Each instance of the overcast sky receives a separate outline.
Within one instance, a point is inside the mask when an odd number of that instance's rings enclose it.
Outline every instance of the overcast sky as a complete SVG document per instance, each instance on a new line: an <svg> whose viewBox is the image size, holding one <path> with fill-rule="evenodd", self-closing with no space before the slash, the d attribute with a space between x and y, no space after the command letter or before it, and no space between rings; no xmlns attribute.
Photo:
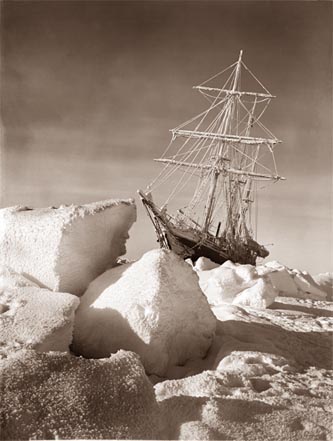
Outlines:
<svg viewBox="0 0 333 441"><path fill-rule="evenodd" d="M332 225L330 219L332 207L332 90L331 77L332 55L332 2L176 1L122 2L108 1L3 1L1 15L2 72L1 77L1 113L5 134L2 151L2 207L19 203L38 206L85 202L112 197L136 197L136 188L145 186L159 171L151 159L161 154L169 140L169 130L204 109L205 101L191 88L236 60L240 49L244 49L244 61L277 99L272 102L263 121L283 143L276 150L277 169L288 180L268 188L260 197L258 236L262 243L273 243L270 258L278 259L285 264L314 272L328 271L332 265ZM133 228L128 246L129 255L136 258L145 250L155 246L155 236L140 206L137 225Z"/></svg>

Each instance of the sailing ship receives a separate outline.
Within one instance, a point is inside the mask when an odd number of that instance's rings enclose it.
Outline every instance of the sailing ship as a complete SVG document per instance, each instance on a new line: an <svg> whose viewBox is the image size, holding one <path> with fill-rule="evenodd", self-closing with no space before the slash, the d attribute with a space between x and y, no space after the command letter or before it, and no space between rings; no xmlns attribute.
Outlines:
<svg viewBox="0 0 333 441"><path fill-rule="evenodd" d="M242 59L243 51L241 50L237 61L222 71L195 87L211 104L204 111L172 130L172 138L163 156L154 160L165 165L155 180L149 184L145 191L137 190L152 223L161 247L170 249L185 259L190 257L194 263L199 257L204 256L219 264L228 260L243 264L255 264L258 257L265 258L270 252L256 241L257 227L257 197L260 186L286 179L278 175L273 149L281 142L259 120L274 97L245 64ZM161 194L168 192L166 200L161 206L154 202L151 192L160 186ZM256 91L241 90L246 75L254 83ZM174 213L168 207L171 201L186 203ZM214 84L224 76L225 80L222 87L218 87Z"/></svg>

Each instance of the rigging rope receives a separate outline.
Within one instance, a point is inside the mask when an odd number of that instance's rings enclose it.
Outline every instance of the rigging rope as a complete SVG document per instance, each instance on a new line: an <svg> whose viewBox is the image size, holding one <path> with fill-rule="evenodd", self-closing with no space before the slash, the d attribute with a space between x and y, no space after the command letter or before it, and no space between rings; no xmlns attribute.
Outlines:
<svg viewBox="0 0 333 441"><path fill-rule="evenodd" d="M252 72L245 64L242 60L241 63L243 66L252 76L261 86L269 95L271 93L268 90L260 81Z"/></svg>
<svg viewBox="0 0 333 441"><path fill-rule="evenodd" d="M239 66L243 66L268 94L270 93L245 64L241 60L240 65L236 62L199 85L202 86L228 70L232 71L217 95L210 94L199 89L200 93L211 103L208 109L184 122L172 130L172 137L161 158L166 158L168 153L171 160L181 158L180 164L168 163L147 188L157 188L166 182L176 172L182 170L182 174L166 200L164 205L168 203L177 193L182 191L193 177L199 177L193 196L186 208L186 216L195 213L195 208L204 203L202 196L205 192L209 198L209 205L206 209L206 220L211 227L219 210L226 213L224 231L237 226L237 234L246 234L246 215L251 223L252 213L250 202L245 207L243 201L245 195L249 199L250 195L257 196L257 182L255 178L241 177L245 184L243 190L241 186L242 182L232 174L222 175L222 179L212 180L215 172L213 168L208 172L201 170L200 175L195 167L190 170L184 168L182 162L204 164L208 157L214 159L215 155L222 156L228 156L232 165L241 170L255 169L257 165L271 173L271 169L258 161L263 157L261 146L257 145L256 151L250 150L247 155L247 147L243 144L243 151L233 143L229 143L219 140L217 136L226 133L234 133L240 136L248 136L251 128L255 123L268 135L276 139L272 132L259 121L271 101L269 97L252 101L241 100L241 95L234 95L226 93L225 97L220 97L226 87L240 88L242 78ZM210 138L195 138L192 133L181 145L177 152L170 156L170 149L177 137L176 131L189 125L196 121L195 129L188 132L196 132L205 123L206 131L217 135ZM255 106L260 103L265 103L263 109L258 116L254 115ZM273 149L269 144L265 143L273 158L275 173L277 174L276 164ZM208 122L206 117L216 108L217 115ZM257 215L258 205L256 201L255 208L255 234L257 234ZM249 103L253 105L250 111L244 103ZM214 199L209 193L213 187ZM236 234L235 230L230 230L231 234ZM223 199L223 193L225 197L225 203ZM245 128L241 127L244 122ZM246 113L242 116L244 109ZM185 148L189 145L189 149Z"/></svg>

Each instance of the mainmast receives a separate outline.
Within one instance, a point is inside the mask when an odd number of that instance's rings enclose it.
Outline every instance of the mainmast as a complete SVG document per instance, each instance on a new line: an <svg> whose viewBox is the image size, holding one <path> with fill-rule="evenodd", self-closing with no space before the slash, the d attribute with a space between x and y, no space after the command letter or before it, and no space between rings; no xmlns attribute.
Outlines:
<svg viewBox="0 0 333 441"><path fill-rule="evenodd" d="M221 162L221 158L224 144L225 141L221 143L219 150L219 154L215 161L210 186L205 211L203 228L203 232L207 233L212 219L213 207L215 200L215 196L218 179L221 172L222 171L219 166ZM237 63L232 89L232 93L229 99L231 103L228 109L227 109L225 117L222 123L221 129L225 135L225 130L229 127L231 118L233 113L234 97L234 93L237 87L240 73L242 56L243 51L240 49L239 57Z"/></svg>

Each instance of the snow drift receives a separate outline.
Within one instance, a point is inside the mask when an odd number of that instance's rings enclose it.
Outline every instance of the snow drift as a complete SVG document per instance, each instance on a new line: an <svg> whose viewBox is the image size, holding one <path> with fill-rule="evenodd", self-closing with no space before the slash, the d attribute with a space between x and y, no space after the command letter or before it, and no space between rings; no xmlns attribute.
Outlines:
<svg viewBox="0 0 333 441"><path fill-rule="evenodd" d="M157 383L155 389L157 399L167 422L166 439L216 440L223 439L270 441L290 439L297 441L331 439L332 427L331 407L332 397L332 342L330 333L333 323L331 316L332 304L328 302L285 297L279 297L278 312L274 309L257 309L225 304L214 308L226 309L223 319L218 321L213 344L198 373L184 372L186 376Z"/></svg>
<svg viewBox="0 0 333 441"><path fill-rule="evenodd" d="M95 360L88 360L61 353L40 353L33 351L20 351L8 358L0 361L0 374L2 385L0 410L1 440L24 439L159 439L159 412L153 389L137 356L129 352L121 351L107 359Z"/></svg>
<svg viewBox="0 0 333 441"><path fill-rule="evenodd" d="M6 267L1 267L0 272L0 356L6 356L9 352L23 348L34 348L40 351L68 351L71 342L74 322L74 312L79 304L79 299L74 295L63 293L52 294L49 290L39 288L33 283Z"/></svg>
<svg viewBox="0 0 333 441"><path fill-rule="evenodd" d="M125 243L128 236L128 231L136 218L136 208L133 200L108 200L80 206L61 206L57 208L33 209L18 206L0 209L0 245L1 249L0 264L4 264L36 281L42 286L56 291L69 292L80 296L92 280L114 264L118 256L122 255L126 252Z"/></svg>
<svg viewBox="0 0 333 441"><path fill-rule="evenodd" d="M215 330L216 320L198 284L197 276L190 266L172 252L158 249L148 252L135 263L122 265L107 271L90 284L88 289L81 299L81 303L76 315L74 333L73 347L76 352L87 357L104 357L121 348L131 350L139 354L147 373L163 376L171 366L182 364L187 360L204 356L211 345Z"/></svg>

